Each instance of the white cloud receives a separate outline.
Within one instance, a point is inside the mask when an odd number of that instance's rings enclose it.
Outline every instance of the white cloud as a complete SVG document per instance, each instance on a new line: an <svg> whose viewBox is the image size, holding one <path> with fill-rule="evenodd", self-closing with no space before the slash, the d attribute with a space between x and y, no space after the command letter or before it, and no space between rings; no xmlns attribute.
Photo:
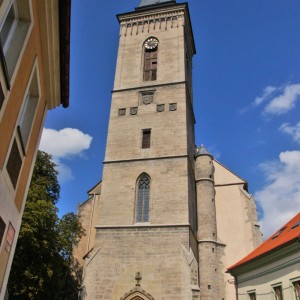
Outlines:
<svg viewBox="0 0 300 300"><path fill-rule="evenodd" d="M248 110L254 107L256 107L262 104L262 103L270 100L272 95L273 95L282 89L280 88L282 87L267 86L263 91L261 96L256 97L254 101L249 105L239 110L239 112L241 115L245 114Z"/></svg>
<svg viewBox="0 0 300 300"><path fill-rule="evenodd" d="M300 122L298 122L295 126L291 126L289 123L285 123L280 126L279 130L284 133L290 135L292 137L294 141L300 144Z"/></svg>
<svg viewBox="0 0 300 300"><path fill-rule="evenodd" d="M283 90L282 93L276 96L272 99L271 100L264 109L264 113L270 115L281 115L291 110L295 107L297 100L300 100L300 84L289 84L291 85L286 85Z"/></svg>
<svg viewBox="0 0 300 300"><path fill-rule="evenodd" d="M73 178L72 172L70 167L64 163L61 161L66 158L71 159L75 157L82 156L85 150L88 150L90 146L93 138L89 135L84 133L77 129L73 128L65 128L57 131L49 128L44 128L39 149L48 153L52 155L55 162L58 166L59 176L60 181L65 181L69 180Z"/></svg>
<svg viewBox="0 0 300 300"><path fill-rule="evenodd" d="M72 156L77 156L82 154L84 150L89 149L92 139L92 137L87 134L85 134L79 130L74 128L65 128L61 130L57 131L52 129L44 128L42 136L40 145L40 149L52 155L57 158L64 158Z"/></svg>
<svg viewBox="0 0 300 300"><path fill-rule="evenodd" d="M267 86L264 90L262 96L256 97L256 98L253 103L254 106L257 106L266 101L273 93L279 89L280 88L278 88L271 86Z"/></svg>
<svg viewBox="0 0 300 300"><path fill-rule="evenodd" d="M300 151L287 151L280 153L278 161L262 163L260 167L261 167L265 175L266 181L266 185L260 190L255 193L255 197L262 207L264 214L260 221L265 238L267 238L291 219L295 215L299 212L300 202Z"/></svg>

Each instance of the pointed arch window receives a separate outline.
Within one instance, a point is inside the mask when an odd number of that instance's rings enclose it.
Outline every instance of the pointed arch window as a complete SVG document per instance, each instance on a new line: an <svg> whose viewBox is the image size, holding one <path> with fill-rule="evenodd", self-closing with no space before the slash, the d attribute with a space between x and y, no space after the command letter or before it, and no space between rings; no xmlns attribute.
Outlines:
<svg viewBox="0 0 300 300"><path fill-rule="evenodd" d="M149 211L150 191L150 184L151 182L149 174L143 173L140 177L137 183L137 187L136 218L136 222L148 222L149 220Z"/></svg>
<svg viewBox="0 0 300 300"><path fill-rule="evenodd" d="M157 65L158 49L158 45L159 43L157 39L153 37L149 37L144 43L144 65L143 80L146 81L153 81L157 79Z"/></svg>

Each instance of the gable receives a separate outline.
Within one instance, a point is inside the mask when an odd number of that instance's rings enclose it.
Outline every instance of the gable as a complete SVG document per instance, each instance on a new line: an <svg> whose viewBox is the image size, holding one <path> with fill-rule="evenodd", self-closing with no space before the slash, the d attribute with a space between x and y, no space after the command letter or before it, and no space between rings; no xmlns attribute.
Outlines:
<svg viewBox="0 0 300 300"><path fill-rule="evenodd" d="M225 185L240 184L244 184L247 182L235 174L230 170L224 166L219 162L215 160L212 162L214 163L215 171L214 177L215 185Z"/></svg>

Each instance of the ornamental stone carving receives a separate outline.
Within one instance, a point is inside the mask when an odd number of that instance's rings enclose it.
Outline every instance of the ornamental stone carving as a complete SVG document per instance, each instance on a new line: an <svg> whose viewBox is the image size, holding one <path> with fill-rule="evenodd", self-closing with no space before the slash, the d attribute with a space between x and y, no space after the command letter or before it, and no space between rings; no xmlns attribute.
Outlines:
<svg viewBox="0 0 300 300"><path fill-rule="evenodd" d="M138 111L138 108L136 107L131 107L130 110L130 115L136 115Z"/></svg>
<svg viewBox="0 0 300 300"><path fill-rule="evenodd" d="M118 110L118 115L121 116L125 116L126 114L126 108L123 108Z"/></svg>
<svg viewBox="0 0 300 300"><path fill-rule="evenodd" d="M157 112L163 112L165 108L165 104L161 104L157 105Z"/></svg>
<svg viewBox="0 0 300 300"><path fill-rule="evenodd" d="M177 109L177 103L170 103L169 106L169 110L172 111L176 111Z"/></svg>
<svg viewBox="0 0 300 300"><path fill-rule="evenodd" d="M141 103L145 105L151 104L154 100L154 96L155 90L150 90L152 91L142 91L141 94Z"/></svg>

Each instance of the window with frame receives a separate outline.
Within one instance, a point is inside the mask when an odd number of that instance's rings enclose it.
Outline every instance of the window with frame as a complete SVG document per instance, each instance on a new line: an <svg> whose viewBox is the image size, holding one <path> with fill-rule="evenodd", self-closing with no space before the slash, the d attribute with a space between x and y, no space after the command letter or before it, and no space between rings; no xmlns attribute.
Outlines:
<svg viewBox="0 0 300 300"><path fill-rule="evenodd" d="M11 183L13 188L15 189L17 185L24 157L25 157L27 147L29 140L30 135L33 125L40 94L39 91L37 64L35 63L29 82L30 82L27 90L26 95L23 101L23 106L21 110L17 131L15 136L11 147L6 165L6 170Z"/></svg>
<svg viewBox="0 0 300 300"><path fill-rule="evenodd" d="M249 299L252 300L256 300L256 293L254 292L250 292L249 294L248 292Z"/></svg>
<svg viewBox="0 0 300 300"><path fill-rule="evenodd" d="M275 299L278 300L283 300L282 286L274 286L273 288L275 296Z"/></svg>
<svg viewBox="0 0 300 300"><path fill-rule="evenodd" d="M24 152L26 152L26 148L27 146L30 133L33 123L36 110L39 98L39 92L37 74L38 73L34 72L29 89L25 97L25 101L18 127L18 132Z"/></svg>
<svg viewBox="0 0 300 300"><path fill-rule="evenodd" d="M4 102L4 97L5 99L4 95L4 92L3 91L1 81L0 84L0 112L2 107L2 106Z"/></svg>
<svg viewBox="0 0 300 300"><path fill-rule="evenodd" d="M145 149L150 148L151 144L151 129L144 129L142 132L142 149Z"/></svg>
<svg viewBox="0 0 300 300"><path fill-rule="evenodd" d="M145 173L143 173L139 178L137 184L137 191L136 212L136 222L148 222L149 220L149 211L150 191L150 184L151 180L149 175Z"/></svg>
<svg viewBox="0 0 300 300"><path fill-rule="evenodd" d="M293 282L293 285L295 297L296 300L300 300L300 280L298 281Z"/></svg>
<svg viewBox="0 0 300 300"><path fill-rule="evenodd" d="M2 218L0 216L0 247L2 242L2 241L6 227L6 225Z"/></svg>
<svg viewBox="0 0 300 300"><path fill-rule="evenodd" d="M7 5L5 11L0 28L1 56L7 81L9 82L13 75L18 59L23 48L24 43L30 26L31 21L31 17L29 0L10 0Z"/></svg>
<svg viewBox="0 0 300 300"><path fill-rule="evenodd" d="M155 81L157 78L157 57L158 51L157 49L151 50L149 50L145 49L144 58L144 81Z"/></svg>

